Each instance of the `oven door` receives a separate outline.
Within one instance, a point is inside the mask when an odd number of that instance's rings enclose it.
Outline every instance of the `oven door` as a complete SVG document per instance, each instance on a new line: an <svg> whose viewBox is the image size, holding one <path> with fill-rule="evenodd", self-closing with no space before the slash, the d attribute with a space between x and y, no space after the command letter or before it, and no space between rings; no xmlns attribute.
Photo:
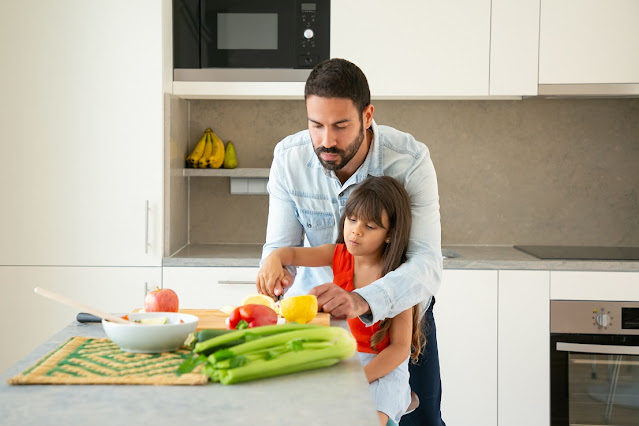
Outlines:
<svg viewBox="0 0 639 426"><path fill-rule="evenodd" d="M611 425L622 426L639 425L639 336L613 335L551 334L551 426L586 425Z"/></svg>
<svg viewBox="0 0 639 426"><path fill-rule="evenodd" d="M202 68L293 68L297 61L295 54L296 6L295 0L275 0L271 1L255 0L201 0L201 25L200 32L201 64Z"/></svg>

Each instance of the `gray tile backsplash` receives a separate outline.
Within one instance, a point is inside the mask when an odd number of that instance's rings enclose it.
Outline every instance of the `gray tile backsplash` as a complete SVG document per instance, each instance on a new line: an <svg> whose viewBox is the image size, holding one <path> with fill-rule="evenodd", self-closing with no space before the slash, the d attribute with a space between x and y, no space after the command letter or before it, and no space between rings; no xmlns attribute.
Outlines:
<svg viewBox="0 0 639 426"><path fill-rule="evenodd" d="M444 244L508 245L515 244L616 245L639 245L639 99L531 99L515 101L374 101L376 121L409 132L429 147L438 175ZM229 100L219 101L188 101L188 114L180 102L172 107L184 117L188 115L188 130L183 129L170 137L182 137L188 132L188 150L192 149L206 127L211 127L225 142L232 139L237 152L239 167L270 167L274 145L288 134L306 128L304 101ZM268 209L268 197L263 195L229 195L229 178L191 177L189 191L189 239L191 243L263 243ZM178 201L184 203L184 195Z"/></svg>

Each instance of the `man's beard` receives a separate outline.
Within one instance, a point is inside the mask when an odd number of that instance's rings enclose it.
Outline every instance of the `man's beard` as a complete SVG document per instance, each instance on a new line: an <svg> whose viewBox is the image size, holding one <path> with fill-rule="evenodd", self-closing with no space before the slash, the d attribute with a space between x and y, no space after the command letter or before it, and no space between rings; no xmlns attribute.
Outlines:
<svg viewBox="0 0 639 426"><path fill-rule="evenodd" d="M341 170L355 156L364 140L365 136L363 126L363 122L360 125L360 131L357 137L349 144L345 150L340 149L336 147L326 148L321 145L315 148L315 152L320 162L325 169L335 171ZM338 154L340 157L340 161L324 161L319 154L324 153Z"/></svg>

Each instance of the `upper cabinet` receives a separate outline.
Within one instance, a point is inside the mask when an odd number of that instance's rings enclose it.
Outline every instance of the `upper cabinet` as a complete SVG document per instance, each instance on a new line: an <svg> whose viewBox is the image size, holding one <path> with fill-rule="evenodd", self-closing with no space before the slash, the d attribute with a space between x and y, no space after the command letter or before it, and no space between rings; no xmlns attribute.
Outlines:
<svg viewBox="0 0 639 426"><path fill-rule="evenodd" d="M348 1L333 1L331 5L331 57L342 57L352 61L359 66L367 76L373 97L384 98L453 97L488 96L489 90L490 17L491 0L419 1L401 1L392 3L385 0L352 0Z"/></svg>
<svg viewBox="0 0 639 426"><path fill-rule="evenodd" d="M384 0L332 0L331 4L330 43L330 56L348 59L360 66L367 76L373 97L379 99L394 99L505 98L551 94L639 95L639 27L635 22L639 14L639 0L460 0L440 1L404 0L392 3ZM173 82L173 94L188 99L205 98L302 99L304 81L276 81L239 81Z"/></svg>
<svg viewBox="0 0 639 426"><path fill-rule="evenodd" d="M539 69L540 93L562 94L557 90L543 85L598 85L605 84L611 86L599 86L603 94L633 94L622 92L627 89L639 94L639 27L636 22L639 17L639 2L635 0L542 0L540 20Z"/></svg>
<svg viewBox="0 0 639 426"><path fill-rule="evenodd" d="M492 0L491 15L490 44L490 96L532 96L537 95L538 79L538 66L539 14L540 0Z"/></svg>
<svg viewBox="0 0 639 426"><path fill-rule="evenodd" d="M0 195L2 202L0 213L0 265L105 266L160 266L162 257L163 203L163 92L170 87L170 67L164 61L163 26L170 25L168 1L149 0L134 2L120 0L105 2L20 2L0 5L0 27L5 35L0 42L0 51L4 65L0 71L4 87L1 101L0 126L2 133L0 144Z"/></svg>

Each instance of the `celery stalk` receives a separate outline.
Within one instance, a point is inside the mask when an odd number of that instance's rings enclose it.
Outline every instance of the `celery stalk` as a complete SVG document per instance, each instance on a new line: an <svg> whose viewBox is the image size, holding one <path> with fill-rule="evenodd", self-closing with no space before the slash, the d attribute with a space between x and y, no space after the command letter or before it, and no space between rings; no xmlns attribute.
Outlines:
<svg viewBox="0 0 639 426"><path fill-rule="evenodd" d="M277 367L263 364L269 361L257 361L248 366L234 369L222 370L216 370L217 374L217 381L225 385L234 384L259 379L294 373L298 372L327 367L334 365L341 360L338 358L323 358L314 361L310 361L302 363L293 363Z"/></svg>
<svg viewBox="0 0 639 426"><path fill-rule="evenodd" d="M215 363L228 358L253 351L262 350L271 346L280 345L296 339L302 339L312 341L329 341L338 338L342 338L341 334L346 331L339 327L326 327L320 326L308 329L296 330L272 335L258 339L217 351L209 356L209 360Z"/></svg>
<svg viewBox="0 0 639 426"><path fill-rule="evenodd" d="M310 329L291 331L255 340L229 348L220 350L209 356L210 376L214 381L219 381L223 384L231 384L313 369L327 367L335 364L341 360L349 358L354 354L356 346L355 340L349 332L339 327L318 327ZM288 344L293 341L299 342L301 338L301 349L290 349L269 359L265 359L262 354L268 353L269 349L281 348L282 344L286 344L291 348L299 346ZM234 368L227 368L235 357L242 359L241 366ZM215 358L220 353L224 354Z"/></svg>
<svg viewBox="0 0 639 426"><path fill-rule="evenodd" d="M248 335L258 337L281 333L294 330L324 327L319 325L311 324L285 323L287 324L262 326L246 329L237 330L200 342L196 343L193 352L196 353L201 353L230 343L236 340L244 339Z"/></svg>

